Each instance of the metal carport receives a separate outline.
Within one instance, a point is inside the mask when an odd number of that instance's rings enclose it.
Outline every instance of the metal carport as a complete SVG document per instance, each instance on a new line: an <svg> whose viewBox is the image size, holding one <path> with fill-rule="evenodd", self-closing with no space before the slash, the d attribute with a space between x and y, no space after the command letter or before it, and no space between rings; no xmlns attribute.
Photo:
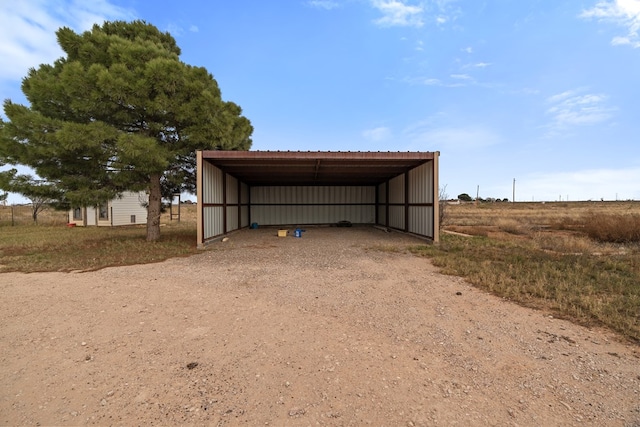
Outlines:
<svg viewBox="0 0 640 427"><path fill-rule="evenodd" d="M208 242L237 229L248 227L253 223L272 226L330 224L345 220L353 223L379 225L439 241L438 186L438 168L439 152L307 152L275 151L197 151L197 244L200 249Z"/></svg>

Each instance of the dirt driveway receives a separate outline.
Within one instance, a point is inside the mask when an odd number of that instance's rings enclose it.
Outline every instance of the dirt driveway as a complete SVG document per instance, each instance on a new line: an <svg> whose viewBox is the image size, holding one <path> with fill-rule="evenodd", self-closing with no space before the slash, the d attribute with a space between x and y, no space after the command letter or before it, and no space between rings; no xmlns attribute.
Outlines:
<svg viewBox="0 0 640 427"><path fill-rule="evenodd" d="M547 426L551 425L640 426L640 348L623 344L606 332L584 328L480 292L458 278L440 275L428 260L405 253L405 246L422 242L407 236L368 228L309 228L300 239L275 237L274 229L245 230L195 256L155 264L112 268L85 273L0 274L0 425L355 425L393 426L452 425Z"/></svg>

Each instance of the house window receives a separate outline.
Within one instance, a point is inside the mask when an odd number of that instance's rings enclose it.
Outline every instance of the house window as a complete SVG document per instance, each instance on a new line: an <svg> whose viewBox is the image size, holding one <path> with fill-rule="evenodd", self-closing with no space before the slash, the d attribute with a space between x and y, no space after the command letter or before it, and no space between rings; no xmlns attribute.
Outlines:
<svg viewBox="0 0 640 427"><path fill-rule="evenodd" d="M99 219L102 220L109 220L108 207L107 205L99 205Z"/></svg>
<svg viewBox="0 0 640 427"><path fill-rule="evenodd" d="M134 223L135 225L136 221L136 217L135 215L131 215L131 223Z"/></svg>
<svg viewBox="0 0 640 427"><path fill-rule="evenodd" d="M80 207L73 209L73 219L76 220L82 220L82 210Z"/></svg>

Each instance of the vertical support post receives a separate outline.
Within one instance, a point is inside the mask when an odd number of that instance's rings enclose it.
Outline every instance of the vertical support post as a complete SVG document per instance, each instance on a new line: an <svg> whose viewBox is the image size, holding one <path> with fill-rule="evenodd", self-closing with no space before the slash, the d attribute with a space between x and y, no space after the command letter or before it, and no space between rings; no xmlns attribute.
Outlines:
<svg viewBox="0 0 640 427"><path fill-rule="evenodd" d="M238 229L242 229L243 228L242 223L242 187L243 183L238 179L236 179L237 183L237 219Z"/></svg>
<svg viewBox="0 0 640 427"><path fill-rule="evenodd" d="M385 211L386 209L385 218L385 227L389 227L389 214L390 212L389 199L390 189L389 191L390 184L390 180L387 180L385 186Z"/></svg>
<svg viewBox="0 0 640 427"><path fill-rule="evenodd" d="M439 243L440 239L440 216L439 183L439 158L440 152L437 150L434 154L433 163L432 173L433 175L432 179L433 183L433 243Z"/></svg>
<svg viewBox="0 0 640 427"><path fill-rule="evenodd" d="M199 150L195 152L197 156L196 167L196 199L197 207L196 205L197 219L197 248L204 248L204 224L203 181L203 166L202 151Z"/></svg>
<svg viewBox="0 0 640 427"><path fill-rule="evenodd" d="M408 171L404 173L404 196L403 194L404 202L404 231L409 232L409 189L410 182L409 181L409 173Z"/></svg>
<svg viewBox="0 0 640 427"><path fill-rule="evenodd" d="M375 212L374 217L374 221L375 225L380 225L379 222L379 211L378 213L379 205L379 186L382 184L378 184L373 188L375 188L374 207Z"/></svg>
<svg viewBox="0 0 640 427"><path fill-rule="evenodd" d="M227 227L227 173L223 171L222 174L222 195L223 201L222 199L223 219L223 234L226 234L228 230Z"/></svg>
<svg viewBox="0 0 640 427"><path fill-rule="evenodd" d="M251 185L250 187L247 183L247 201L248 217L248 221L249 227L252 223L251 206Z"/></svg>

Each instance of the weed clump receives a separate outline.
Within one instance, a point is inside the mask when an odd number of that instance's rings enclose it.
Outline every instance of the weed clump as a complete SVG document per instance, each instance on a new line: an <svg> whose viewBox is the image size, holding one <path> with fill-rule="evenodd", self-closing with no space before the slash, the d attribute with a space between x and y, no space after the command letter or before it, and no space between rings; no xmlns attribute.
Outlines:
<svg viewBox="0 0 640 427"><path fill-rule="evenodd" d="M631 243L640 242L640 215L634 214L596 214L592 213L585 216L584 221L584 232L591 238L597 241L612 243Z"/></svg>

